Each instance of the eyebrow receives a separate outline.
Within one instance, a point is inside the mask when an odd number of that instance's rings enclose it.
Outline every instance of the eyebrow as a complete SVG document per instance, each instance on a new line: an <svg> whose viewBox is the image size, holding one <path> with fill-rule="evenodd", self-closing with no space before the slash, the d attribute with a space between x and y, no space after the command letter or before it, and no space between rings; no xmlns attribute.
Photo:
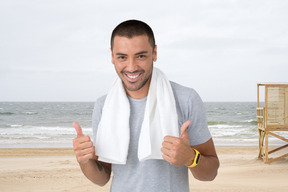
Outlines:
<svg viewBox="0 0 288 192"><path fill-rule="evenodd" d="M116 53L116 55L126 55L128 54L120 53Z"/></svg>
<svg viewBox="0 0 288 192"><path fill-rule="evenodd" d="M142 51L137 53L134 55L146 54L149 52L147 51Z"/></svg>
<svg viewBox="0 0 288 192"><path fill-rule="evenodd" d="M135 54L136 55L147 54L149 52L147 51L142 51ZM121 53L116 53L116 55L127 56L127 54Z"/></svg>

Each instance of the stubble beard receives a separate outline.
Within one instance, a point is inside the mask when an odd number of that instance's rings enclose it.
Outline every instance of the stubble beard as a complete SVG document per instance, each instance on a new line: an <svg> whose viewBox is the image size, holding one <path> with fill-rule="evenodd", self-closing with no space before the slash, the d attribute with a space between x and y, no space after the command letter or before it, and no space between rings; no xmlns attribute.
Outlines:
<svg viewBox="0 0 288 192"><path fill-rule="evenodd" d="M136 87L127 85L128 83L126 83L126 82L122 80L122 84L124 85L125 89L127 89L129 91L137 91L144 87L151 77L152 76L152 72L148 77L141 82L140 85L139 85ZM137 83L139 82L129 82L130 85L131 83L132 85Z"/></svg>
<svg viewBox="0 0 288 192"><path fill-rule="evenodd" d="M129 91L137 91L144 87L152 77L153 67L153 61L152 63L152 70L150 75L146 78L136 87L127 85L128 83L132 85L137 83L139 82L129 82L126 84L127 83L123 80L122 79L122 83L126 90L127 89ZM132 72L128 72L123 70L122 72L121 70L121 73L124 77L125 75L125 73L129 73L131 74L136 73L140 73L138 72L142 73L142 75L146 73L145 72L144 70L140 70L140 72L139 70Z"/></svg>

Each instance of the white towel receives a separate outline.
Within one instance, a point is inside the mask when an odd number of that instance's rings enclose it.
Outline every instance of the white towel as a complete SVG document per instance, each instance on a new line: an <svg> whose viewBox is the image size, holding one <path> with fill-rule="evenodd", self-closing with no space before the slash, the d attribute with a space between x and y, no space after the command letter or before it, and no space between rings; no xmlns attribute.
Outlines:
<svg viewBox="0 0 288 192"><path fill-rule="evenodd" d="M142 124L141 131L138 143L138 158L140 162L147 159L162 159L162 154L161 150L163 139L167 135L179 137L178 120L175 101L171 86L169 81L164 74L158 69L154 67L153 69L151 82L147 98L143 122ZM123 87L121 79L118 77L113 84L107 95L102 112L101 120L99 122L95 145L96 155L99 156L99 160L109 163L120 164L126 164L128 153L130 134L129 122L130 112L130 105L125 91Z"/></svg>

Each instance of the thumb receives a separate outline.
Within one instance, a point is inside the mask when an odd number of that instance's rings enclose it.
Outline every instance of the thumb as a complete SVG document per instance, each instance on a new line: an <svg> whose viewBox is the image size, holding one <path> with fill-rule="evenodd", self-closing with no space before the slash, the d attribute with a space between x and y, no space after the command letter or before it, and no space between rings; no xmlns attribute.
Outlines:
<svg viewBox="0 0 288 192"><path fill-rule="evenodd" d="M77 133L77 138L79 136L83 136L82 128L81 127L77 122L73 122L73 125Z"/></svg>
<svg viewBox="0 0 288 192"><path fill-rule="evenodd" d="M181 133L180 137L183 138L189 139L187 131L187 129L191 122L189 119L188 121L184 122L181 127Z"/></svg>

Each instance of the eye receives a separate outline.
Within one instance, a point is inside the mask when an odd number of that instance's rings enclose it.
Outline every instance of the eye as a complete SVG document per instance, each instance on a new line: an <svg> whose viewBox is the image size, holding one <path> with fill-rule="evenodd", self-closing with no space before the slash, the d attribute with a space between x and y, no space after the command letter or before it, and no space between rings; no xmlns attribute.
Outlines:
<svg viewBox="0 0 288 192"><path fill-rule="evenodd" d="M120 60L125 60L126 58L126 56L118 56L117 59Z"/></svg>
<svg viewBox="0 0 288 192"><path fill-rule="evenodd" d="M138 57L136 58L142 59L146 58L146 55L138 55Z"/></svg>

